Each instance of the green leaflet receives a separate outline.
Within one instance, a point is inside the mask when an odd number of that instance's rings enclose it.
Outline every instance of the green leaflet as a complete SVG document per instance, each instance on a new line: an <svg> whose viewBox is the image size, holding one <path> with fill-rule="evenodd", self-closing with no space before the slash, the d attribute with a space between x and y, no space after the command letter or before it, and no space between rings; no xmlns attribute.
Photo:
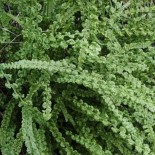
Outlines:
<svg viewBox="0 0 155 155"><path fill-rule="evenodd" d="M8 105L5 112L5 115L3 117L3 121L1 123L1 128L0 132L1 138L0 142L1 150L3 154L13 155L14 154L13 145L14 139L13 135L14 137L14 132L15 128L13 124L12 123L11 118L12 120L12 114L15 107L15 101L14 103L13 101L9 103L9 107Z"/></svg>
<svg viewBox="0 0 155 155"><path fill-rule="evenodd" d="M67 132L66 134L71 136L71 138L82 145L84 145L84 147L86 147L93 155L94 153L98 155L102 155L103 154L104 155L105 153L102 149L102 147L95 142L95 141L88 138L89 137L86 138L81 136L75 135L74 136L71 132Z"/></svg>

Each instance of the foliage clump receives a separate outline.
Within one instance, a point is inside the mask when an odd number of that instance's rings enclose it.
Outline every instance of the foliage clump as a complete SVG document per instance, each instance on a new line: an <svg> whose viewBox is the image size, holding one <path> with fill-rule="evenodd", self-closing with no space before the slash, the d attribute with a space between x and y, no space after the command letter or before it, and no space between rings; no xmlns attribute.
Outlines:
<svg viewBox="0 0 155 155"><path fill-rule="evenodd" d="M154 155L155 149L155 82L154 78L155 74L155 49L154 45L155 39L155 6L150 0L140 1L132 0L127 2L114 0L107 1L95 0L86 1L82 0L73 1L71 0L56 0L52 1L46 0L24 0L20 1L8 0L0 0L0 94L0 146L1 154L6 155L32 154L33 155L99 155Z"/></svg>

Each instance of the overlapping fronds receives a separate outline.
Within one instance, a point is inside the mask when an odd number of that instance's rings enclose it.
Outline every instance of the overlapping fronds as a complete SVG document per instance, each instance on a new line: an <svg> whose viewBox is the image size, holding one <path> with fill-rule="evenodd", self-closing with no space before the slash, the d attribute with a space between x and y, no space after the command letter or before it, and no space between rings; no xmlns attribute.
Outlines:
<svg viewBox="0 0 155 155"><path fill-rule="evenodd" d="M65 155L112 155L116 154L123 155L154 155L155 149L155 74L155 49L154 45L155 39L155 7L152 1L140 1L132 0L127 2L114 0L107 1L97 0L89 0L91 1L79 0L75 1L69 0L39 1L35 0L31 1L25 0L20 1L8 0L1 0L0 5L0 80L0 148L2 155L17 155L21 154L44 155L58 154Z"/></svg>

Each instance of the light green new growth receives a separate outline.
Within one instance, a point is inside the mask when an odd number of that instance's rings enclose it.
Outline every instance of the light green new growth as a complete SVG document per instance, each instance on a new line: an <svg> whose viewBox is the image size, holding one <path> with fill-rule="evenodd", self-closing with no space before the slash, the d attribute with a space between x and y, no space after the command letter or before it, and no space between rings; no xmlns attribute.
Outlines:
<svg viewBox="0 0 155 155"><path fill-rule="evenodd" d="M155 149L155 58L155 7L153 1L147 0L132 0L127 2L119 0L92 0L88 1L82 0L52 0L35 0L31 1L27 0L18 1L10 0L2 0L0 4L0 109L0 154L5 155L17 155L21 154L38 155L154 155Z"/></svg>

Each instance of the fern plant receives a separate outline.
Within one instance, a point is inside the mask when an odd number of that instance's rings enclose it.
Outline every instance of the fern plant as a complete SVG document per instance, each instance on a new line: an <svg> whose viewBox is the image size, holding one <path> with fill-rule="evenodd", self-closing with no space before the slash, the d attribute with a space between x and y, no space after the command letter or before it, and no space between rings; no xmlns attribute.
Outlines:
<svg viewBox="0 0 155 155"><path fill-rule="evenodd" d="M148 0L138 1L134 0L130 1L108 0L105 1L97 0L86 1L82 0L75 1L69 0L62 0L46 1L36 0L31 1L25 0L20 1L6 0L0 0L0 7L0 79L0 149L2 155L22 155L26 154L33 155L108 155L154 155L155 149L155 99L154 95L155 91L154 69L155 49L154 45L155 37L154 31L155 27L155 7L152 1Z"/></svg>

